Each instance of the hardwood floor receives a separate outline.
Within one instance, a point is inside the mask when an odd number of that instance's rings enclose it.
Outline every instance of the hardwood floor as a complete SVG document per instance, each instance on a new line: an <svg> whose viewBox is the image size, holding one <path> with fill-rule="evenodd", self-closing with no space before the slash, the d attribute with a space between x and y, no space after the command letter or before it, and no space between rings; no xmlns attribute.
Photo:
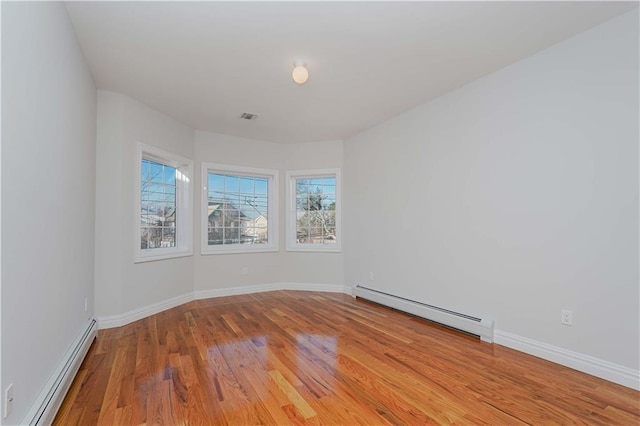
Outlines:
<svg viewBox="0 0 640 426"><path fill-rule="evenodd" d="M475 338L342 294L287 291L273 292L194 301L120 328L100 331L53 423L61 425L103 425L156 424L174 425L333 424L482 424L501 425L532 424L541 425L578 423L640 425L640 393L498 345L484 343Z"/></svg>

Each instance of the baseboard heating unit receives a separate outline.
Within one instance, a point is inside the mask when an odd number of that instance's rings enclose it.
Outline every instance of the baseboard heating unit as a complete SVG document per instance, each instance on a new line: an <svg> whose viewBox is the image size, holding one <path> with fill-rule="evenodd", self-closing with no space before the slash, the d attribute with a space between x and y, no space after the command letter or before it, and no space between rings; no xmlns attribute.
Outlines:
<svg viewBox="0 0 640 426"><path fill-rule="evenodd" d="M415 301L364 287L360 285L356 285L352 290L352 294L357 297L367 300L441 324L453 328L475 335L479 336L482 341L493 343L494 333L494 320L487 318L480 318Z"/></svg>
<svg viewBox="0 0 640 426"><path fill-rule="evenodd" d="M97 323L95 319L90 319L86 328L80 333L64 355L62 361L56 369L21 424L28 425L50 425L53 421L56 414L61 405L66 394L70 387L75 376L91 345L97 334Z"/></svg>

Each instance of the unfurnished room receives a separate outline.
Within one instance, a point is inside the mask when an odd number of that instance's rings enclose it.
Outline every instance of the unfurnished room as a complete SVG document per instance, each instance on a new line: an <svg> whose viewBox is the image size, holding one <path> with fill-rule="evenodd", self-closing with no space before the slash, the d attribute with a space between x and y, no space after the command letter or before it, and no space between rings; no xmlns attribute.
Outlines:
<svg viewBox="0 0 640 426"><path fill-rule="evenodd" d="M427 424L640 425L640 130L639 1L256 1L113 1L1 2L0 276L0 424L5 425L423 425Z"/></svg>

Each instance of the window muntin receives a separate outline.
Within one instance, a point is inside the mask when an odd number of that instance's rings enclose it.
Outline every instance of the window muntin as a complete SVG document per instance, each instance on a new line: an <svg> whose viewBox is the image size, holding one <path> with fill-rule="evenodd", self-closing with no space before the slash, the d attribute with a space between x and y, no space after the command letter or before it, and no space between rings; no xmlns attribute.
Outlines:
<svg viewBox="0 0 640 426"><path fill-rule="evenodd" d="M137 176L136 239L135 262L140 262L192 255L192 181L193 162L187 159L144 144L139 143L137 148Z"/></svg>
<svg viewBox="0 0 640 426"><path fill-rule="evenodd" d="M287 173L287 200L288 204L287 215L287 250L298 251L341 251L340 222L340 169L324 169L322 170L313 170L291 171Z"/></svg>
<svg viewBox="0 0 640 426"><path fill-rule="evenodd" d="M251 168L203 163L203 180L206 184L203 196L203 217L202 254L249 252L277 250L277 171Z"/></svg>

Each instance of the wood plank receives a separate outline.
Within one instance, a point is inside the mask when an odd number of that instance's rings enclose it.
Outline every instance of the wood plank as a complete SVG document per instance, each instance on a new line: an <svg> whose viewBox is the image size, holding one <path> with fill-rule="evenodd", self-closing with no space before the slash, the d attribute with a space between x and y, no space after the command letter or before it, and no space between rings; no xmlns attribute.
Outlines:
<svg viewBox="0 0 640 426"><path fill-rule="evenodd" d="M317 414L309 404L300 395L290 383L284 378L280 372L276 370L268 371L269 375L274 381L280 389L287 397L293 406L297 408L301 415L306 420L316 416Z"/></svg>
<svg viewBox="0 0 640 426"><path fill-rule="evenodd" d="M120 391L124 380L126 358L130 346L129 339L121 339L117 347L116 354L113 363L113 367L111 370L103 400L99 418L99 424L110 425L115 424L115 417L120 395Z"/></svg>

